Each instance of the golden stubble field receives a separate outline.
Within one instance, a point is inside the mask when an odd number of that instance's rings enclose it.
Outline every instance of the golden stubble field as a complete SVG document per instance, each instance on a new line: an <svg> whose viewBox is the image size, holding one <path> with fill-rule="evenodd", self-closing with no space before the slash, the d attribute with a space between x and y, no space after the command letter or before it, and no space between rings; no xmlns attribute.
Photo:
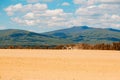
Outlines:
<svg viewBox="0 0 120 80"><path fill-rule="evenodd" d="M120 80L120 51L112 51L88 50L38 50L22 49L24 50L17 49L13 50L15 49L9 50L11 49L1 49L0 52L0 80Z"/></svg>

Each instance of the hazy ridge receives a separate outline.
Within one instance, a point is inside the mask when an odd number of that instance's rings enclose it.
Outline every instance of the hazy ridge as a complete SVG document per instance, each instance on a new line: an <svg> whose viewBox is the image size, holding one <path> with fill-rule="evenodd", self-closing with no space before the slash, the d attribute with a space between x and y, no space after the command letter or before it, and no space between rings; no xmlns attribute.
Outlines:
<svg viewBox="0 0 120 80"><path fill-rule="evenodd" d="M101 43L106 43L119 42L120 40L120 30L109 28L102 29L100 28L94 28L86 26L73 26L75 27L64 29L59 30L43 33L38 33L22 30L14 29L0 30L0 45L52 45L65 44L82 43L88 43L92 44Z"/></svg>

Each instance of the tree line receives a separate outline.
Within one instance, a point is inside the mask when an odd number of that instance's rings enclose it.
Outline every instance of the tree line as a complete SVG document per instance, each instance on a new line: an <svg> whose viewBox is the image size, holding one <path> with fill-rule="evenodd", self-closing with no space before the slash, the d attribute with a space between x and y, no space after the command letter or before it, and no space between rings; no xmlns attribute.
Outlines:
<svg viewBox="0 0 120 80"><path fill-rule="evenodd" d="M1 45L0 48L1 49L80 49L95 50L120 50L120 42L114 42L110 44L101 43L99 44L88 44L84 43L70 44L55 45L3 45L5 46Z"/></svg>
<svg viewBox="0 0 120 80"><path fill-rule="evenodd" d="M56 49L81 49L94 50L120 50L120 42L114 42L111 44L107 44L103 43L97 44L88 44L84 43L74 44L60 45L56 46L55 50Z"/></svg>

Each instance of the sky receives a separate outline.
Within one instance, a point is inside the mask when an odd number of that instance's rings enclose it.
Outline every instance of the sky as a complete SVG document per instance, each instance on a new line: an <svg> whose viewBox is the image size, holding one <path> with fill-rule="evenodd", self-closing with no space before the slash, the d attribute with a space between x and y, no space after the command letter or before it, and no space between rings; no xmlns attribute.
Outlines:
<svg viewBox="0 0 120 80"><path fill-rule="evenodd" d="M75 26L83 26L85 25L90 27L101 28L111 28L120 29L120 0L0 0L0 30L5 29L20 29L32 31L41 33L60 29L67 28Z"/></svg>

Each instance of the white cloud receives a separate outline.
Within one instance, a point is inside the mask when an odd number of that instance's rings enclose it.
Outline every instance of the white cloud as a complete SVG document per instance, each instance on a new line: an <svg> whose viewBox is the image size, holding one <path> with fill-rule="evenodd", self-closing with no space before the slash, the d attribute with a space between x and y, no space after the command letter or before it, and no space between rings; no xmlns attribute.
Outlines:
<svg viewBox="0 0 120 80"><path fill-rule="evenodd" d="M47 5L46 4L42 4L38 3L34 4L23 5L19 3L20 4L12 5L10 6L5 9L5 10L9 16L12 16L16 13L20 13L18 12L23 13L26 12L24 13L28 12L41 11L47 9Z"/></svg>
<svg viewBox="0 0 120 80"><path fill-rule="evenodd" d="M72 1L76 4L80 4L82 6L91 5L96 3L98 1L96 0L74 0Z"/></svg>
<svg viewBox="0 0 120 80"><path fill-rule="evenodd" d="M10 16L12 21L18 23L19 25L30 26L38 26L53 27L64 26L68 26L68 21L69 23L70 18L72 18L72 13L66 13L62 10L64 9L56 9L52 10L48 9L46 4L43 4L38 3L34 4L30 4L24 5L20 4L12 5L6 8L5 10L9 16ZM13 10L16 5L21 5L21 8L17 8L16 10ZM12 13L12 15L9 14Z"/></svg>
<svg viewBox="0 0 120 80"><path fill-rule="evenodd" d="M22 7L22 4L15 4L17 5L12 5L5 9L5 10L9 16L12 16L14 13L15 12L21 9L22 9L23 5Z"/></svg>
<svg viewBox="0 0 120 80"><path fill-rule="evenodd" d="M0 26L0 29L5 29L5 26Z"/></svg>
<svg viewBox="0 0 120 80"><path fill-rule="evenodd" d="M73 0L75 4L82 4L86 2L85 0Z"/></svg>
<svg viewBox="0 0 120 80"><path fill-rule="evenodd" d="M67 13L62 9L54 9L50 10L47 5L48 4L33 3L35 4L28 4L24 5L19 3L19 4L8 6L5 10L10 17L12 21L20 25L29 26L33 26L50 27L54 27L56 28L66 26L64 27L74 26L87 25L93 27L107 27L120 28L120 5L117 4L117 0L116 1L116 2L113 0L107 0L106 2L102 0L74 0L75 3L79 5L80 3L80 7L73 13ZM114 4L110 4L113 3L114 1ZM83 5L84 4L86 5Z"/></svg>
<svg viewBox="0 0 120 80"><path fill-rule="evenodd" d="M120 0L97 0L97 2L109 4L120 4Z"/></svg>
<svg viewBox="0 0 120 80"><path fill-rule="evenodd" d="M63 4L62 2L62 6L69 6L71 4L67 2L64 2Z"/></svg>
<svg viewBox="0 0 120 80"><path fill-rule="evenodd" d="M90 26L103 27L107 27L120 28L120 17L119 19L120 13L119 13L120 11L120 0L73 0L75 4L81 5L80 6L76 11L75 13L77 17L75 21L74 20L75 24L80 24L84 25L86 24Z"/></svg>
<svg viewBox="0 0 120 80"><path fill-rule="evenodd" d="M27 13L25 16L24 14L24 18L29 19L33 19L35 16L35 14L31 12Z"/></svg>
<svg viewBox="0 0 120 80"><path fill-rule="evenodd" d="M79 4L83 6L88 5L103 4L120 4L120 0L74 0L72 1L76 4Z"/></svg>
<svg viewBox="0 0 120 80"><path fill-rule="evenodd" d="M46 16L55 16L60 15L64 13L62 9L58 9L54 10L46 10L46 14L45 12Z"/></svg>
<svg viewBox="0 0 120 80"><path fill-rule="evenodd" d="M110 17L114 20L120 20L120 16L118 15L113 15Z"/></svg>
<svg viewBox="0 0 120 80"><path fill-rule="evenodd" d="M15 18L11 18L12 21L17 23L22 26L35 26L36 24L35 20L24 19L17 17L13 17Z"/></svg>
<svg viewBox="0 0 120 80"><path fill-rule="evenodd" d="M39 2L39 0L27 0L28 3L35 3Z"/></svg>
<svg viewBox="0 0 120 80"><path fill-rule="evenodd" d="M54 0L25 0L29 3L33 3L44 2L52 2Z"/></svg>
<svg viewBox="0 0 120 80"><path fill-rule="evenodd" d="M79 20L78 23L82 23L83 25L86 24L90 26L103 27L107 27L120 28L120 12L119 14L120 10L120 6L116 4L117 5L113 4L101 4L99 5L93 5L84 7L80 7L80 8L76 10L76 14L78 18L77 19Z"/></svg>

